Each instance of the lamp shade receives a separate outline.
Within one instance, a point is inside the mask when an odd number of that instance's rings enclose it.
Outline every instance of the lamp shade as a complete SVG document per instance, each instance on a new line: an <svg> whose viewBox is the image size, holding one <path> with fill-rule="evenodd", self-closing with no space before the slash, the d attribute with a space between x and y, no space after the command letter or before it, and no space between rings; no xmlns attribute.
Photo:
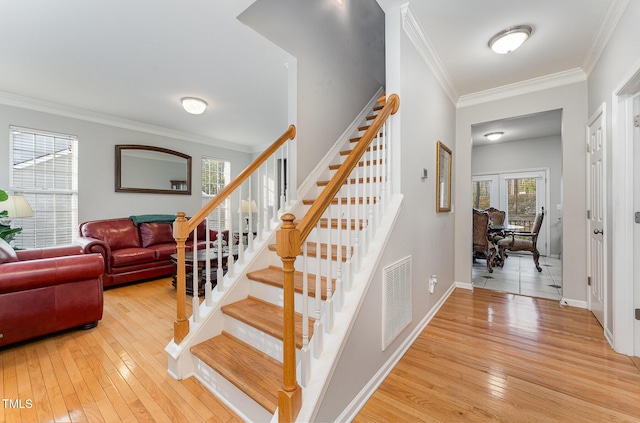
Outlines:
<svg viewBox="0 0 640 423"><path fill-rule="evenodd" d="M249 209L249 201L247 200L242 200L240 209L239 211L243 213L247 213L251 212L252 213L257 213L257 205L255 201L253 199L251 202L251 209Z"/></svg>
<svg viewBox="0 0 640 423"><path fill-rule="evenodd" d="M7 218L11 219L15 218L28 217L33 216L33 212L27 200L21 195L9 195L7 200L0 203L0 210L6 210L8 214Z"/></svg>

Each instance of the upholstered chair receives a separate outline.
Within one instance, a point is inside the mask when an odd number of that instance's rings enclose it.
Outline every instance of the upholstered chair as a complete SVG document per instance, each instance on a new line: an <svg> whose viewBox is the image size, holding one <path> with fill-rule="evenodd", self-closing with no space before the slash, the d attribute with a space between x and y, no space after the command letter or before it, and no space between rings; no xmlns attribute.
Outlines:
<svg viewBox="0 0 640 423"><path fill-rule="evenodd" d="M544 216L544 208L539 212L536 216L532 230L528 233L520 232L508 232L505 238L497 242L499 256L504 257L506 250L511 251L527 251L532 253L535 266L540 273L543 270L539 264L539 258L540 254L537 248L537 241L543 220Z"/></svg>
<svg viewBox="0 0 640 423"><path fill-rule="evenodd" d="M490 207L484 210L489 214L489 223L488 236L490 241L496 246L498 242L505 237L505 226L506 212L497 209L493 207ZM502 266L506 257L497 253L494 259L493 266Z"/></svg>
<svg viewBox="0 0 640 423"><path fill-rule="evenodd" d="M476 253L478 253L485 256L488 271L493 272L492 264L496 251L495 246L489 241L488 236L489 216L487 212L481 210L473 209L473 257L475 261Z"/></svg>

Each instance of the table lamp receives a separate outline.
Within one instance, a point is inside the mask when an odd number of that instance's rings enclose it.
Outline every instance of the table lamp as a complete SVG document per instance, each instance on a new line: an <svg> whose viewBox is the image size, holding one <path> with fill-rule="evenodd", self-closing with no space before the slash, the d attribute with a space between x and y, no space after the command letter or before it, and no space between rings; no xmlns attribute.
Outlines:
<svg viewBox="0 0 640 423"><path fill-rule="evenodd" d="M29 217L33 216L33 212L27 200L23 196L18 194L9 195L7 200L3 202L0 202L0 210L7 210L7 215L0 218L0 223L6 226L10 226L11 220L15 218Z"/></svg>

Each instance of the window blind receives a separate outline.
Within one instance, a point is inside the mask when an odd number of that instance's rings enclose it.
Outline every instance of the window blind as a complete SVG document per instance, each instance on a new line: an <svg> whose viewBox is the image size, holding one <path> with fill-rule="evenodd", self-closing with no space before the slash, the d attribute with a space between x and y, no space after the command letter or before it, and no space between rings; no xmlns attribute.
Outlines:
<svg viewBox="0 0 640 423"><path fill-rule="evenodd" d="M16 235L14 243L17 248L36 248L59 245L71 244L77 235L78 217L77 197L78 175L77 138L73 136L57 134L11 126L10 131L10 191L24 196L30 204L34 214L33 217L12 220L12 226L23 228L22 232Z"/></svg>

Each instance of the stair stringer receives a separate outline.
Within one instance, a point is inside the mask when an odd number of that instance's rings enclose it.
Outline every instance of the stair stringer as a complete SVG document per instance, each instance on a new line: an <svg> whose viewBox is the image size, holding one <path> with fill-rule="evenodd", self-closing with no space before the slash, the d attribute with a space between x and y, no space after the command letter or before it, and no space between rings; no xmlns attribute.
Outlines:
<svg viewBox="0 0 640 423"><path fill-rule="evenodd" d="M322 355L317 359L312 358L311 363L312 376L310 382L302 391L302 407L296 421L301 422L307 422L314 421L327 388L349 336L357 316L362 306L364 299L374 277L374 272L377 268L390 238L400 212L400 208L403 200L403 194L395 194L386 209L366 254L363 258L359 271L353 273L352 287L350 291L345 291L342 310L335 314L334 327L332 332L323 334L324 339Z"/></svg>

